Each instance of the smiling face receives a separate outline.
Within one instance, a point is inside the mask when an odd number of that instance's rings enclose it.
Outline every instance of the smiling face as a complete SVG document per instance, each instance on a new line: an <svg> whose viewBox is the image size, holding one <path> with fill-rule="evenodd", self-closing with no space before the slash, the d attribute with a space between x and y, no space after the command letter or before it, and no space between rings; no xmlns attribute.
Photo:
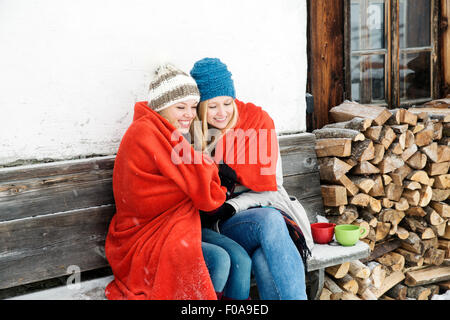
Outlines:
<svg viewBox="0 0 450 320"><path fill-rule="evenodd" d="M206 101L207 105L206 119L208 124L220 130L222 130L226 128L230 121L233 117L234 109L233 98L228 96L219 96Z"/></svg>
<svg viewBox="0 0 450 320"><path fill-rule="evenodd" d="M190 126L196 115L197 101L192 99L177 103L171 106L164 109L160 112L160 115L167 119L181 134L185 134L189 133Z"/></svg>

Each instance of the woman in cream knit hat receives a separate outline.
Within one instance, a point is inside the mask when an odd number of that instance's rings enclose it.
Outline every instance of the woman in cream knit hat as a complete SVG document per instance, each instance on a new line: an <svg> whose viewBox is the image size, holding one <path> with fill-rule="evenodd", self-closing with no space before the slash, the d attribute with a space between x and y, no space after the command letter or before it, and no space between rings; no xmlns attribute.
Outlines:
<svg viewBox="0 0 450 320"><path fill-rule="evenodd" d="M203 155L194 150L184 136L188 134L196 114L196 109L200 96L195 81L187 74L171 65L162 65L156 70L154 78L150 85L148 100L135 103L133 121L123 137L115 161L113 176L113 189L116 207L116 212L110 224L105 244L105 253L114 274L114 279L104 291L108 299L218 299L230 276L230 257L225 249L244 250L233 241L209 230L202 236L199 210L212 211L221 206L225 200L225 187L221 186L217 166L210 161L204 161ZM174 163L172 157L173 147L182 144L191 157L200 160L194 163ZM220 240L221 245L213 244Z"/></svg>

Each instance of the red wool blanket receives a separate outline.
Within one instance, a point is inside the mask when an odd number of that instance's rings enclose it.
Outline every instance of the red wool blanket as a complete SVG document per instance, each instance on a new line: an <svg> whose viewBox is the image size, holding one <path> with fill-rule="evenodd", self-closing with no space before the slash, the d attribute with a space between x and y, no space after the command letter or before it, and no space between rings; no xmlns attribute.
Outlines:
<svg viewBox="0 0 450 320"><path fill-rule="evenodd" d="M235 127L227 132L217 144L215 151L214 159L218 163L223 159L225 163L235 170L239 183L254 191L260 192L265 191L277 191L276 174L276 166L278 155L278 143L273 120L262 108L250 103L245 103L235 99L239 115L238 121Z"/></svg>
<svg viewBox="0 0 450 320"><path fill-rule="evenodd" d="M183 137L172 140L175 129L169 122L147 107L147 102L138 102L135 106L135 112L133 122L123 137L116 157L113 175L113 188L116 206L116 212L110 224L105 245L105 253L114 274L114 280L107 286L105 293L108 299L216 299L216 294L203 258L201 246L201 230L199 210L210 211L220 206L225 200L225 188L220 186L217 167L212 161L201 161L201 155L194 151ZM173 148L181 146L183 158L188 155L195 160L190 163L184 163L173 157Z"/></svg>

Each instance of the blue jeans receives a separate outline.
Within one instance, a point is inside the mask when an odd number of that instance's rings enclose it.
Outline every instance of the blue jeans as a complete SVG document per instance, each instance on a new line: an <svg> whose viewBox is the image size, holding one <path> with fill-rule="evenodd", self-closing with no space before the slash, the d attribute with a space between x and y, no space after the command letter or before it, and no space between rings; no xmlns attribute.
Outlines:
<svg viewBox="0 0 450 320"><path fill-rule="evenodd" d="M237 243L229 238L210 229L202 228L202 247L204 258L210 274L216 292L223 292L224 297L232 299L243 300L249 298L251 270L251 259L245 250Z"/></svg>
<svg viewBox="0 0 450 320"><path fill-rule="evenodd" d="M220 224L220 232L240 244L252 258L252 266L259 292L260 298L264 300L307 300L305 278L305 273L303 261L297 249L290 236L283 217L279 211L273 208L263 207L265 208L254 208L239 212L229 219Z"/></svg>

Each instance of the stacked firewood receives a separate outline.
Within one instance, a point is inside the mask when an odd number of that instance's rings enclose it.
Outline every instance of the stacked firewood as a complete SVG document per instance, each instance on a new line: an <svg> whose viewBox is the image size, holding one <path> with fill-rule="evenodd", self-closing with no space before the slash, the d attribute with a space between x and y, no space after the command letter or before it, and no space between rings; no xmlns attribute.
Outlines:
<svg viewBox="0 0 450 320"><path fill-rule="evenodd" d="M421 108L397 109L390 110L384 107L363 105L354 102L347 101L329 111L336 122L314 131L316 138L316 152L319 164L322 193L326 217L331 222L338 224L356 224L368 230L361 240L367 243L373 252L368 259L338 266L328 270L323 297L346 299L354 298L365 299L425 299L439 292L439 286L434 283L450 280L450 207L448 203L450 192L450 110L447 105L432 103ZM450 284L441 284L443 289Z"/></svg>

